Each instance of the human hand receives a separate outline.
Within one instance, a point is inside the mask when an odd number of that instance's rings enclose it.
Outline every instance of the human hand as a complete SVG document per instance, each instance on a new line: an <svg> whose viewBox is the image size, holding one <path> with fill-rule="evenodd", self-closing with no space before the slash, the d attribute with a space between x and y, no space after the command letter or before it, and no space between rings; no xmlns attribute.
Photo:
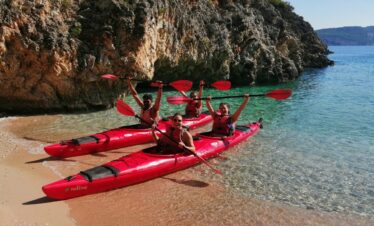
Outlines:
<svg viewBox="0 0 374 226"><path fill-rule="evenodd" d="M163 86L163 82L158 80L156 81L155 81L151 83L151 87L155 87L162 88Z"/></svg>
<svg viewBox="0 0 374 226"><path fill-rule="evenodd" d="M186 148L186 147L183 142L179 142L178 145L179 148L182 149Z"/></svg>
<svg viewBox="0 0 374 226"><path fill-rule="evenodd" d="M153 123L151 127L152 131L156 130L157 126L156 123Z"/></svg>
<svg viewBox="0 0 374 226"><path fill-rule="evenodd" d="M206 84L204 80L200 80L200 81L199 85L202 86L204 86Z"/></svg>
<svg viewBox="0 0 374 226"><path fill-rule="evenodd" d="M248 99L249 101L250 97L249 94L244 94L244 98Z"/></svg>

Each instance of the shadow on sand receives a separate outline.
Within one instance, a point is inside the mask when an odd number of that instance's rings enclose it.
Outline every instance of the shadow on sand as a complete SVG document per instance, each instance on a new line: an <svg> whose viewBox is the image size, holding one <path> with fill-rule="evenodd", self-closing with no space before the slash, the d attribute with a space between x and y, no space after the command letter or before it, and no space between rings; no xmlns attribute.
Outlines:
<svg viewBox="0 0 374 226"><path fill-rule="evenodd" d="M36 163L40 163L46 161L63 161L72 162L76 162L75 160L65 159L53 157L48 157L44 158L36 160L26 162L26 164Z"/></svg>
<svg viewBox="0 0 374 226"><path fill-rule="evenodd" d="M202 181L194 180L190 180L176 179L164 177L161 178L166 179L176 183L181 184L188 186L195 187L205 187L209 186L209 184Z"/></svg>
<svg viewBox="0 0 374 226"><path fill-rule="evenodd" d="M30 205L41 204L45 203L56 202L60 200L57 200L51 199L45 196L34 200L32 200L21 204L26 205Z"/></svg>

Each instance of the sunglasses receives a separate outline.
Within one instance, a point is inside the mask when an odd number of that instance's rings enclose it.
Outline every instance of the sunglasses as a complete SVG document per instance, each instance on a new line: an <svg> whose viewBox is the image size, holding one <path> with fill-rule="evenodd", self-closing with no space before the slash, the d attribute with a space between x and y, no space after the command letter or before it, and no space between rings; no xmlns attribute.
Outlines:
<svg viewBox="0 0 374 226"><path fill-rule="evenodd" d="M174 122L182 122L182 120L180 119L173 119Z"/></svg>

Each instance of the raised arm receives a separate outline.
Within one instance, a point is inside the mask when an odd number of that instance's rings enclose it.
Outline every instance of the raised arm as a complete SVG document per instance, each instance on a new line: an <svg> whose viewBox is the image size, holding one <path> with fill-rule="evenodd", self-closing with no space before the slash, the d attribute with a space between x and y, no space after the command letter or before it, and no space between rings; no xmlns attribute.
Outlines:
<svg viewBox="0 0 374 226"><path fill-rule="evenodd" d="M163 92L163 83L161 82L157 83L159 84L158 89L156 100L154 105L154 109L157 111L159 111L160 107L161 100Z"/></svg>
<svg viewBox="0 0 374 226"><path fill-rule="evenodd" d="M202 98L203 94L203 88L205 84L205 83L202 79L199 84L199 89L198 98ZM200 99L198 103L199 107L203 106L202 105L202 100Z"/></svg>
<svg viewBox="0 0 374 226"><path fill-rule="evenodd" d="M215 114L215 112L212 106L210 100L211 102L211 96L208 96L206 100L206 105L209 111L212 116L212 118Z"/></svg>
<svg viewBox="0 0 374 226"><path fill-rule="evenodd" d="M134 84L132 84L130 79L127 79L127 83L128 87L129 88L131 93L138 105L142 108L144 107L144 105L142 101L138 95L138 94L133 85Z"/></svg>
<svg viewBox="0 0 374 226"><path fill-rule="evenodd" d="M246 106L249 100L249 94L245 94L244 96L244 100L242 104L240 106L231 117L231 122L234 123L237 121L242 111Z"/></svg>

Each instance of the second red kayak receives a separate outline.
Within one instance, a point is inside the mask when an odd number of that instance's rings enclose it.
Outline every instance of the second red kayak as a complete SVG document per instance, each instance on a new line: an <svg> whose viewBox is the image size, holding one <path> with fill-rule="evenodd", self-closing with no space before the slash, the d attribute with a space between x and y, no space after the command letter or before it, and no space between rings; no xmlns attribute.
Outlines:
<svg viewBox="0 0 374 226"><path fill-rule="evenodd" d="M195 155L183 153L171 154L158 154L156 146L135 152L100 166L80 172L80 173L52 183L44 186L42 188L47 197L60 200L106 191L142 182L184 169L185 169L201 162ZM211 137L202 135L198 136L194 142L197 154L202 158L207 159L215 156L232 146L256 134L261 127L261 119L260 121L250 124L241 126L237 126L236 130L232 136L224 138Z"/></svg>
<svg viewBox="0 0 374 226"><path fill-rule="evenodd" d="M51 156L60 158L64 158L89 154L97 153L130 146L146 143L153 142L151 131L151 129L138 129L136 125L126 126L110 130L84 137L69 140L47 146L43 149ZM210 114L201 113L199 117L193 118L183 118L183 125L191 129L203 126L211 122L212 118ZM165 132L166 128L172 124L170 118L166 118L166 120L159 120L158 127L161 131Z"/></svg>

